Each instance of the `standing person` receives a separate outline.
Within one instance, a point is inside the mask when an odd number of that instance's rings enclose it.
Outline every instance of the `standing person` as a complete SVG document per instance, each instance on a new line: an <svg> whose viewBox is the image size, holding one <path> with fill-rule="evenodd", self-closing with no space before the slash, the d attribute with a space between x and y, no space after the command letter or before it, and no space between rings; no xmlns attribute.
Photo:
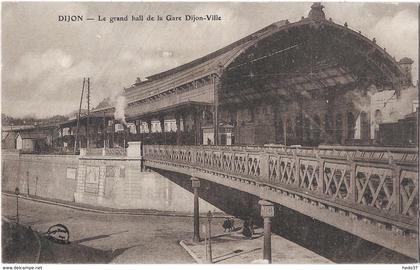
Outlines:
<svg viewBox="0 0 420 270"><path fill-rule="evenodd" d="M251 215L249 218L249 227L252 234L253 236L254 232L254 225L253 218Z"/></svg>
<svg viewBox="0 0 420 270"><path fill-rule="evenodd" d="M251 239L252 237L252 232L249 225L249 221L247 218L244 222L243 226L242 233L247 239Z"/></svg>

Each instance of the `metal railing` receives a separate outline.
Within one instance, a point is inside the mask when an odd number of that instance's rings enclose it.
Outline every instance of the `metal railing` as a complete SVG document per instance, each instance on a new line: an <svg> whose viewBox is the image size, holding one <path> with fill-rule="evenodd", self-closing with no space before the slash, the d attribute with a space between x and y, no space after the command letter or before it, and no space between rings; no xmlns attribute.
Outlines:
<svg viewBox="0 0 420 270"><path fill-rule="evenodd" d="M127 149L125 148L90 148L86 150L86 155L89 156L126 156L127 154Z"/></svg>
<svg viewBox="0 0 420 270"><path fill-rule="evenodd" d="M417 165L418 149L392 148L354 147L324 147L318 148L286 147L248 147L182 146L156 145L146 145L142 147L145 161L164 161L170 164L183 164L228 175L233 175L298 192L304 197L318 198L323 203L341 206L346 209L353 209L370 218L383 221L388 224L395 224L417 232L418 198L418 170Z"/></svg>

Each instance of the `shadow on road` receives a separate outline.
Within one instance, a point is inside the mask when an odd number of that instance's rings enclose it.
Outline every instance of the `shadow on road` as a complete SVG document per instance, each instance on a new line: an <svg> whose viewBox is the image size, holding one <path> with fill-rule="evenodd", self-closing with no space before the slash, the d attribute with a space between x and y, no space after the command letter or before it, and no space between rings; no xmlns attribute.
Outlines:
<svg viewBox="0 0 420 270"><path fill-rule="evenodd" d="M122 254L126 251L134 247L141 246L139 245L133 245L128 247L111 250L103 250L94 248L79 244L74 242L66 245L56 243L46 238L41 236L41 245L42 247L40 259L40 263L52 263L75 264L73 263L82 264L94 264L109 263ZM90 237L97 239L103 238L102 236L96 237Z"/></svg>
<svg viewBox="0 0 420 270"><path fill-rule="evenodd" d="M106 238L110 237L110 236L123 233L128 232L128 230L124 230L126 231L117 232L109 234L106 234L94 236L81 239L73 241L71 242L74 244L79 244L81 243L90 241L95 240Z"/></svg>

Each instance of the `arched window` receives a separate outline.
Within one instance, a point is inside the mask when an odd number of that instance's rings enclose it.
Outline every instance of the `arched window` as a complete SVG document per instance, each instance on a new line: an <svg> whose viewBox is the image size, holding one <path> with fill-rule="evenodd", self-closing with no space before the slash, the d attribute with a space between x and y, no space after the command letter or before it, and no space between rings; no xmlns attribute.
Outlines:
<svg viewBox="0 0 420 270"><path fill-rule="evenodd" d="M374 137L375 139L379 139L379 125L382 123L383 119L382 112L378 109L377 109L374 114Z"/></svg>
<svg viewBox="0 0 420 270"><path fill-rule="evenodd" d="M352 112L348 112L347 115L347 139L354 139L355 129L355 120L354 116Z"/></svg>

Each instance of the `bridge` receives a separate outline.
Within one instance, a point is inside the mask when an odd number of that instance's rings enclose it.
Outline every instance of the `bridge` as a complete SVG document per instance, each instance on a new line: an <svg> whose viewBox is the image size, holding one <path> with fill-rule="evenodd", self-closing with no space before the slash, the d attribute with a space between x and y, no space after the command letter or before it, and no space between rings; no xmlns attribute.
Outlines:
<svg viewBox="0 0 420 270"><path fill-rule="evenodd" d="M291 209L362 238L413 258L418 258L418 166L418 149L406 148L349 147L342 146L310 148L302 147L198 146L143 145L144 166L148 168L174 172L205 180L248 193Z"/></svg>

